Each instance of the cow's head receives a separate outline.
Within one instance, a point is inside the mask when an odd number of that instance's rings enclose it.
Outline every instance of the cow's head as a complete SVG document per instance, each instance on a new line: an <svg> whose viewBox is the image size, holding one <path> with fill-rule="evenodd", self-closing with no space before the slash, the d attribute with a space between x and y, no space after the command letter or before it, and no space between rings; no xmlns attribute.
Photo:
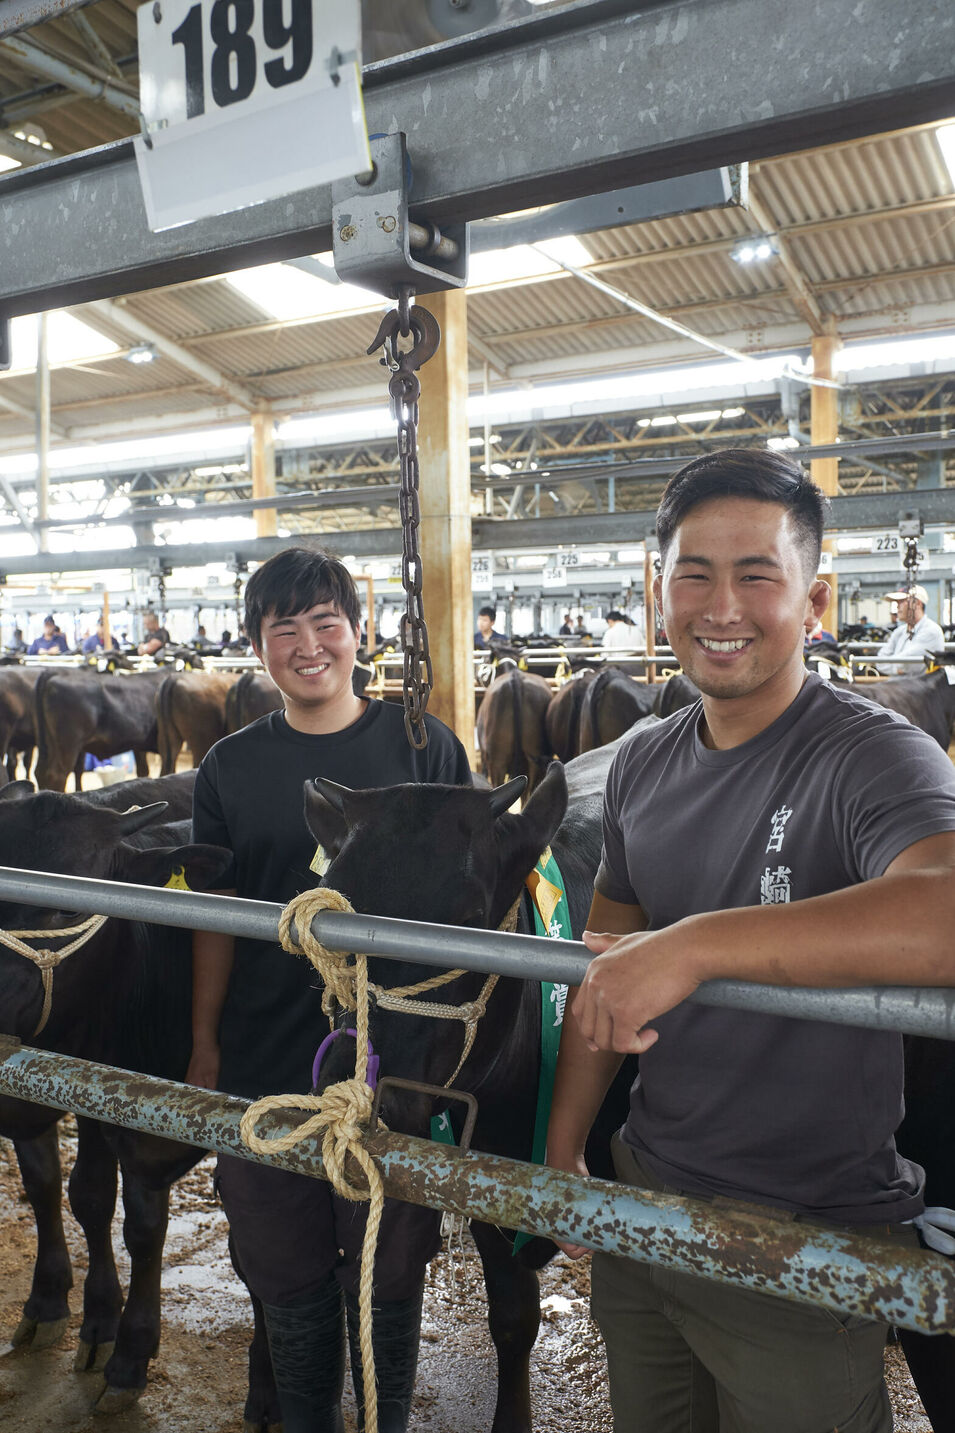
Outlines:
<svg viewBox="0 0 955 1433"><path fill-rule="evenodd" d="M453 925L490 928L499 926L522 891L524 881L559 828L568 801L563 766L554 762L521 813L509 809L524 791L525 777L491 791L440 785L407 785L353 792L321 778L305 786L305 817L310 830L329 861L320 884L343 893L359 913ZM462 1049L462 1023L372 1010L371 1039L381 1059L381 1072L441 1085L451 1075ZM434 968L377 959L369 961L370 979L387 989L410 984L438 972ZM354 1040L342 1038L333 1043L322 1067L321 1087L350 1075L354 1068ZM389 1126L420 1134L429 1106L411 1100L398 1113L391 1102L383 1110ZM485 977L468 973L427 998L455 1004L474 998ZM505 1001L495 993L486 1022L495 1023ZM353 1028L353 1015L341 1023Z"/></svg>
<svg viewBox="0 0 955 1433"><path fill-rule="evenodd" d="M86 803L80 798L53 792L33 793L29 783L17 782L0 789L0 867L161 886L180 871L190 888L199 890L221 885L231 863L231 854L216 847L171 844L174 828L163 828L164 844L147 844L168 806L164 801L123 813ZM39 983L36 969L26 958L0 945L0 1030L27 1035L36 1016ZM5 930L50 930L73 925L85 918L70 911L37 905L27 890L0 896L0 926ZM86 958L95 947L91 941Z"/></svg>

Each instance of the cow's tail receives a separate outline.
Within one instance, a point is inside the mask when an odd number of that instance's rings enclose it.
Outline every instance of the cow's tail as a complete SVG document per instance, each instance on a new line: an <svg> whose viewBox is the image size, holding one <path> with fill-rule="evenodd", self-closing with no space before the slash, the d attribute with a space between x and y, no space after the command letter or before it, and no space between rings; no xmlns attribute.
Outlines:
<svg viewBox="0 0 955 1433"><path fill-rule="evenodd" d="M593 749L599 748L603 744L599 730L599 711L605 689L618 673L618 669L613 667L606 667L601 671L590 685L588 691L590 703Z"/></svg>
<svg viewBox="0 0 955 1433"><path fill-rule="evenodd" d="M49 765L50 757L51 732L55 731L51 718L47 711L46 691L53 673L49 671L39 673L34 690L34 703L37 744L37 756L36 769L37 773L46 771Z"/></svg>
<svg viewBox="0 0 955 1433"><path fill-rule="evenodd" d="M568 758L571 759L579 754L580 732L583 704L587 696L588 684L579 678L571 682L572 690L571 710L568 728L567 741Z"/></svg>
<svg viewBox="0 0 955 1433"><path fill-rule="evenodd" d="M527 775L527 765L523 737L523 674L516 666L511 674L511 688L513 695L512 703L514 741L513 756L509 776Z"/></svg>
<svg viewBox="0 0 955 1433"><path fill-rule="evenodd" d="M172 698L175 684L179 674L173 672L160 683L156 700L157 726L157 742L161 763L161 775L173 774L181 743L174 722L172 710Z"/></svg>

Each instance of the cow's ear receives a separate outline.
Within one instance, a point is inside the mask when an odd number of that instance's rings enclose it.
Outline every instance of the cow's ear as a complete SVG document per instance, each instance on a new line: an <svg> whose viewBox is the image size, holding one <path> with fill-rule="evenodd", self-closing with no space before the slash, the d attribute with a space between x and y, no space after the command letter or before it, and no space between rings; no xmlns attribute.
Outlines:
<svg viewBox="0 0 955 1433"><path fill-rule="evenodd" d="M21 800L36 793L36 788L31 780L16 780L0 788L0 801L10 801Z"/></svg>
<svg viewBox="0 0 955 1433"><path fill-rule="evenodd" d="M319 779L315 781L307 781L304 786L304 812L306 825L329 861L337 855L344 841L347 827L344 811L344 798L351 793L335 784Z"/></svg>
<svg viewBox="0 0 955 1433"><path fill-rule="evenodd" d="M502 918L541 855L557 833L566 812L568 797L566 778L563 765L555 760L519 815L507 812L496 819L499 876L492 915L496 923Z"/></svg>
<svg viewBox="0 0 955 1433"><path fill-rule="evenodd" d="M232 889L235 884L233 853L224 848L205 844L174 847L151 847L137 850L123 842L116 848L115 865L117 877L129 883L162 887L187 888L194 891Z"/></svg>

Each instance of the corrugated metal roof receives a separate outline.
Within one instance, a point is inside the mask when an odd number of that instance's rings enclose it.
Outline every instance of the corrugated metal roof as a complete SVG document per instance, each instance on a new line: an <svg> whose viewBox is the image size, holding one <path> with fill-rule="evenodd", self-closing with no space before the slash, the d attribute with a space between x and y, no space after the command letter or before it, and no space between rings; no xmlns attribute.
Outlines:
<svg viewBox="0 0 955 1433"><path fill-rule="evenodd" d="M759 162L750 183L789 257L804 276L822 312L872 334L903 332L910 316L955 327L955 193L931 126ZM377 322L373 313L278 323L220 278L127 296L114 320L97 311L75 310L125 349L139 340L123 327L121 309L257 397L293 409L299 394L312 405L316 394L346 403L385 378L374 360L363 355ZM736 241L761 230L750 212L733 208L672 216L586 236L594 274L642 303L675 315L699 333L744 347L755 342L808 343L810 332L781 262L739 266L730 255ZM501 370L530 365L543 380L551 363L565 377L579 358L581 369L659 362L661 353L685 361L703 357L703 350L570 275L469 294L472 375L478 380L486 359L494 360L491 382L501 382ZM53 372L54 420L71 429L225 405L221 391L173 358L162 356L155 364L134 368L120 356ZM33 109L52 143L66 152L131 133L131 120L99 102L75 99L68 103L11 59L0 75L0 102ZM100 0L83 11L113 56L120 61L135 54L135 0ZM29 32L27 38L88 69L98 64L67 15ZM0 394L32 409L33 377L0 376ZM0 435L29 431L29 422L0 410ZM135 62L120 66L124 83L136 87Z"/></svg>

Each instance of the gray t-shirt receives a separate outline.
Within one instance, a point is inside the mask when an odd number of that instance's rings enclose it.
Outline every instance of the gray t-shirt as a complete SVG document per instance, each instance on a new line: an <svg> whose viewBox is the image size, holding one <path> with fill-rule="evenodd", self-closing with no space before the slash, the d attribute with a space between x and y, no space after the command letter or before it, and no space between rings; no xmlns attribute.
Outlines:
<svg viewBox="0 0 955 1433"><path fill-rule="evenodd" d="M782 717L752 740L731 750L711 751L699 739L700 703L625 740L610 769L604 804L604 850L596 888L613 901L641 905L652 930L666 927L691 914L814 897L880 876L897 855L923 837L955 829L955 769L935 743L903 719L811 674ZM893 1136L902 1116L902 1050L896 1034L684 1003L653 1022L660 1040L643 1056L623 1137L666 1184L679 1190L754 1200L840 1222L871 1223L910 1219L921 1210L921 1170L896 1155Z"/></svg>

